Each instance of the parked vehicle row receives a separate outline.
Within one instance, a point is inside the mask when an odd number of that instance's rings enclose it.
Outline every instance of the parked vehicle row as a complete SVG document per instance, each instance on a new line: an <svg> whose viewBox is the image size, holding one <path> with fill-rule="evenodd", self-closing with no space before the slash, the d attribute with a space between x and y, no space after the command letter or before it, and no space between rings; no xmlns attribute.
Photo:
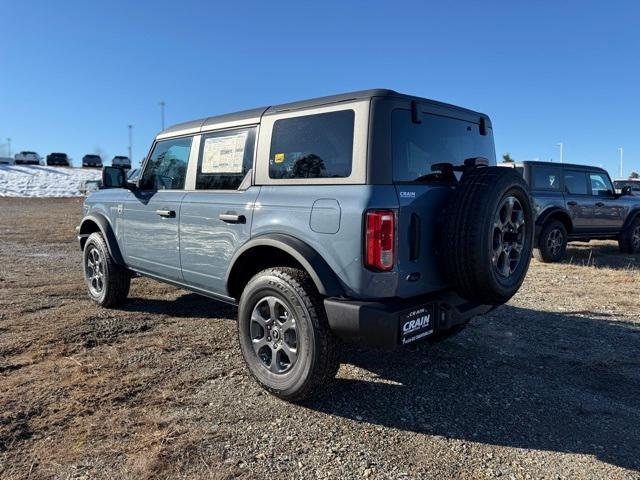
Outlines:
<svg viewBox="0 0 640 480"><path fill-rule="evenodd" d="M534 244L534 254L537 259L544 262L556 262L563 259L568 241L588 241L592 239L610 239L617 240L622 253L632 254L640 252L640 197L630 185L620 185L620 192L616 190L607 171L598 167L574 164L526 161L510 165L520 172L529 185L536 215L536 230Z"/></svg>
<svg viewBox="0 0 640 480"><path fill-rule="evenodd" d="M22 151L15 154L14 158L3 157L3 163L12 163L16 165L39 165L43 163L43 160L38 153L31 151ZM52 152L45 157L44 162L47 166L63 166L67 167L71 165L71 160L66 153L58 152ZM102 168L103 164L101 156L96 154L86 154L82 160L82 167L89 168ZM112 165L121 167L127 169L131 169L131 160L126 156L122 156L118 155L113 157L112 161Z"/></svg>
<svg viewBox="0 0 640 480"><path fill-rule="evenodd" d="M491 120L481 113L387 90L369 90L206 118L172 127L158 134L138 174L116 166L103 168L103 188L87 197L78 237L83 254L83 274L90 298L104 308L126 303L132 276L142 275L238 306L238 340L248 370L264 389L289 401L307 397L335 375L339 367L341 340L386 347L447 338L462 330L473 316L483 314L507 302L522 286L533 252L541 261L559 261L569 240L616 238L623 253L640 252L640 199L626 186L617 194L606 170L595 167L527 161L504 169L496 166Z"/></svg>

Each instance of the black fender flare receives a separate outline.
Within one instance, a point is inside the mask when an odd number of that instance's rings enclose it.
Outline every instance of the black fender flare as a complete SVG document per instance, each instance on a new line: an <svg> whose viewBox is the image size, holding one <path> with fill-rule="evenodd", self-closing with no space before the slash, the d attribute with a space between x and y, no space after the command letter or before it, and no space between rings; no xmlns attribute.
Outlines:
<svg viewBox="0 0 640 480"><path fill-rule="evenodd" d="M112 257L117 264L125 266L125 263L118 244L115 234L111 225L107 218L103 215L97 213L88 215L82 219L79 229L79 235L80 245L83 246L82 238L88 237L93 231L88 229L88 225L92 223L96 224L103 237L105 238L109 252Z"/></svg>
<svg viewBox="0 0 640 480"><path fill-rule="evenodd" d="M571 227L566 230L571 231L573 230L573 224L571 216L569 212L565 209L559 206L553 206L548 208L538 215L535 221L535 228L534 245L538 246L537 245L538 239L541 232L545 224L552 215L560 213L565 216L569 221Z"/></svg>
<svg viewBox="0 0 640 480"><path fill-rule="evenodd" d="M344 297L344 291L336 275L333 270L319 253L306 243L290 235L278 233L269 233L254 237L237 250L230 262L230 266L227 272L225 283L229 292L229 281L238 260L244 253L256 247L267 246L277 248L290 255L308 272L321 295L333 297Z"/></svg>
<svg viewBox="0 0 640 480"><path fill-rule="evenodd" d="M629 227L631 223L636 217L640 216L640 207L635 207L637 208L632 208L632 209L629 214L628 214L624 224L620 232L624 232Z"/></svg>

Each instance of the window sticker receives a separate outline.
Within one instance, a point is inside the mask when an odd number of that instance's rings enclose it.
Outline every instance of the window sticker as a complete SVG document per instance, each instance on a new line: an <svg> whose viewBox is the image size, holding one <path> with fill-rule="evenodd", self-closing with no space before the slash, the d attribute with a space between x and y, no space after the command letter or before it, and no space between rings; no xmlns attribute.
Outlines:
<svg viewBox="0 0 640 480"><path fill-rule="evenodd" d="M275 155L274 162L277 163L283 163L285 158L285 154L283 153L276 153Z"/></svg>
<svg viewBox="0 0 640 480"><path fill-rule="evenodd" d="M243 173L243 163L244 153L247 136L247 131L236 135L206 138L204 145L201 172L205 174L239 173Z"/></svg>

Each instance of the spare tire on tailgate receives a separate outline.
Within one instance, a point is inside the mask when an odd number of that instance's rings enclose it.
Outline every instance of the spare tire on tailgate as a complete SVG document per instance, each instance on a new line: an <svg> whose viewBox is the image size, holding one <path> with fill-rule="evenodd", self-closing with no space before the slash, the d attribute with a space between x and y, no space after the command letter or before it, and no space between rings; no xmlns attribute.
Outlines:
<svg viewBox="0 0 640 480"><path fill-rule="evenodd" d="M532 252L534 225L532 207L527 185L516 169L501 167L476 167L466 171L457 185L444 213L442 244L440 251L447 280L461 296L469 300L487 304L502 304L509 300L520 288L529 267Z"/></svg>

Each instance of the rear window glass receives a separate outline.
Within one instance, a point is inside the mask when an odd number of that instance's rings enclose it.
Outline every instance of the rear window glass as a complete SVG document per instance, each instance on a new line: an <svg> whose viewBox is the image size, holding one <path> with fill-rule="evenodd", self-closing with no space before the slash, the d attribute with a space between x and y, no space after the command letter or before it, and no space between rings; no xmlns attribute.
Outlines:
<svg viewBox="0 0 640 480"><path fill-rule="evenodd" d="M584 172L570 171L565 171L564 175L564 179L565 189L567 193L574 194L587 195L587 186L586 175Z"/></svg>
<svg viewBox="0 0 640 480"><path fill-rule="evenodd" d="M333 112L296 117L275 121L273 128L269 164L269 177L273 179L321 178L337 178L350 176L352 168L354 121L355 115L352 109Z"/></svg>
<svg viewBox="0 0 640 480"><path fill-rule="evenodd" d="M560 191L560 180L561 170L560 168L540 166L534 166L532 169L532 188L536 189L553 190Z"/></svg>
<svg viewBox="0 0 640 480"><path fill-rule="evenodd" d="M442 177L432 170L432 166L439 163L450 163L454 165L462 165L467 158L483 157L489 160L490 164L495 164L495 152L491 128L487 129L487 135L480 135L479 124L458 119L423 113L420 124L412 123L410 110L397 109L392 112L393 171L395 182L433 181L451 180Z"/></svg>

